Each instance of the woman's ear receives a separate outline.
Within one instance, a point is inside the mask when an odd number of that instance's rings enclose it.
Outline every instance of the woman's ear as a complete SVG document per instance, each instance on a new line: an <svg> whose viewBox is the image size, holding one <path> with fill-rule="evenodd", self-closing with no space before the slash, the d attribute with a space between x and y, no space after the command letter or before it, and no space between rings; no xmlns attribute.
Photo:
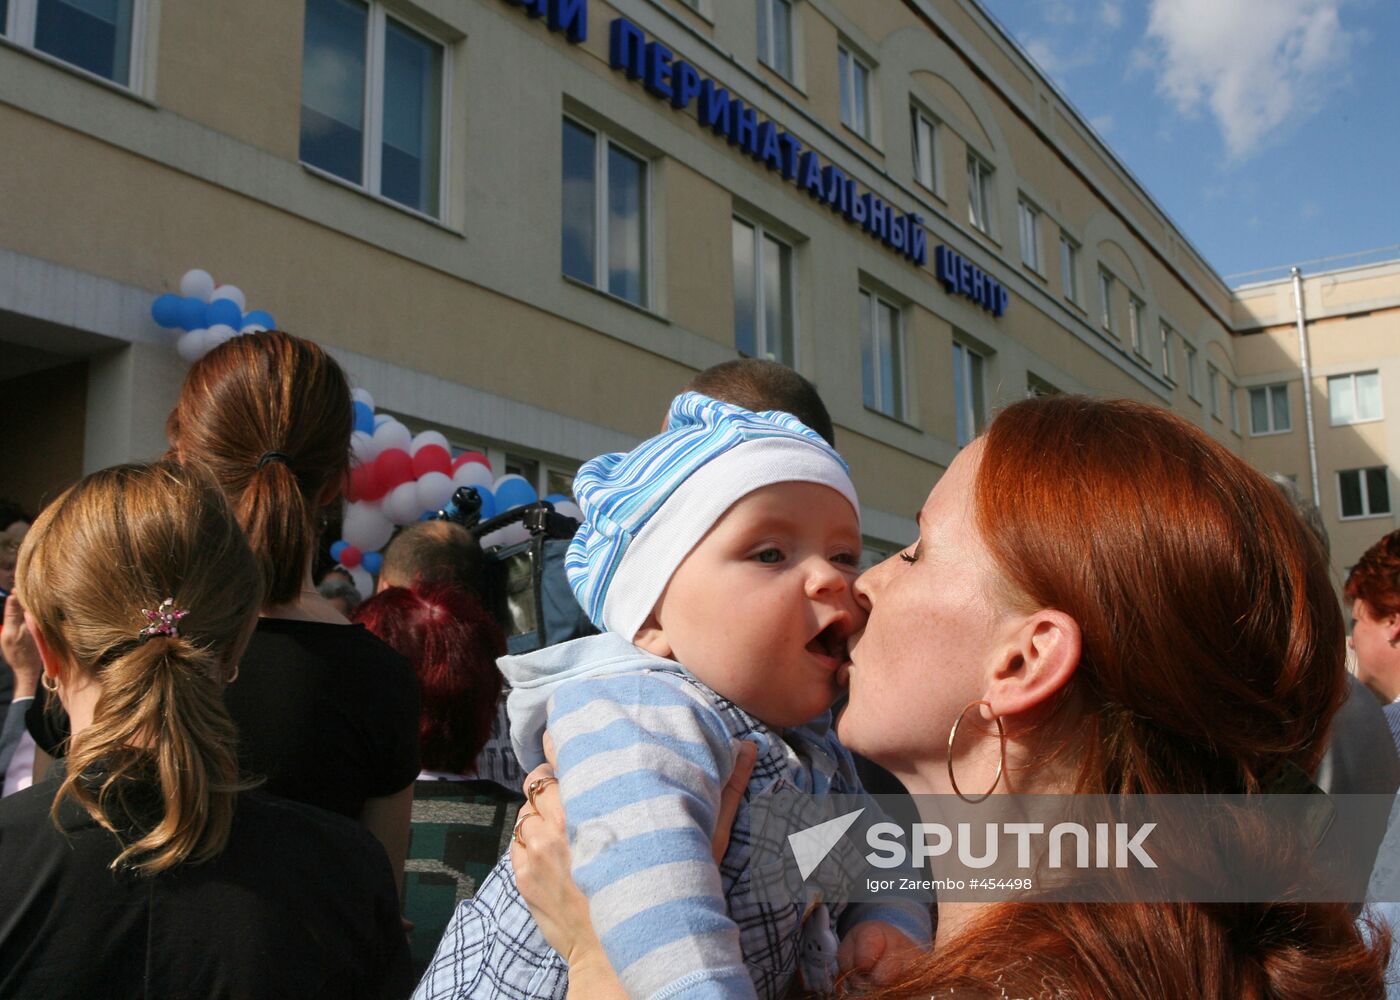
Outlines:
<svg viewBox="0 0 1400 1000"><path fill-rule="evenodd" d="M1079 664L1082 646L1082 636L1078 623L1067 614L1053 609L1043 609L1028 616L1017 626L994 669L986 698L996 716L1010 716L1032 711L1045 704L1067 686Z"/></svg>
<svg viewBox="0 0 1400 1000"><path fill-rule="evenodd" d="M653 611L630 641L637 647L656 656L668 659L675 659L670 643L655 611Z"/></svg>
<svg viewBox="0 0 1400 1000"><path fill-rule="evenodd" d="M52 648L44 634L38 627L30 613L26 610L24 617L26 630L33 640L43 666L43 672L56 679L61 678L63 671L63 662Z"/></svg>

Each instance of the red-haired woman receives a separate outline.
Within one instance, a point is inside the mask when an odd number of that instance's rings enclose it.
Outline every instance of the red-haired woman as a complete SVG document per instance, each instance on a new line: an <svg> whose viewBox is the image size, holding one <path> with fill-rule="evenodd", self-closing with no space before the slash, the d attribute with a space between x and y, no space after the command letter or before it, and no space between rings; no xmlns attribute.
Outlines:
<svg viewBox="0 0 1400 1000"><path fill-rule="evenodd" d="M1274 485L1197 429L1161 408L1057 395L1013 404L951 464L919 513L919 541L863 575L855 587L870 616L850 645L849 702L836 726L846 744L892 771L913 793L1062 794L1259 793L1292 764L1311 774L1347 685L1342 662L1344 626L1321 552ZM941 904L934 950L902 967L873 955L883 997L969 996L1291 998L1382 998L1388 935L1365 941L1344 903L955 903ZM571 988L578 996L607 997L616 986L573 895L561 888L562 821L555 787L549 784L533 796L543 820L522 826L524 845L513 846L517 879L571 965Z"/></svg>
<svg viewBox="0 0 1400 1000"><path fill-rule="evenodd" d="M515 804L489 783L472 781L475 761L489 737L503 681L494 661L507 652L503 632L474 596L457 586L431 583L418 588L388 587L361 604L352 617L413 663L421 687L422 701L418 734L423 771L413 789L417 808L410 857L413 862L427 862L430 870L420 877L424 864L410 864L404 887L405 915L413 925L409 942L417 968L426 966L458 901L468 895L499 855L501 833L512 821ZM471 824L464 818L472 812L488 820ZM464 811L463 803L477 808Z"/></svg>
<svg viewBox="0 0 1400 1000"><path fill-rule="evenodd" d="M1400 530L1386 535L1368 549L1349 573L1345 586L1345 596L1350 601L1353 627L1349 643L1357 659L1357 676L1383 703L1392 735L1400 749Z"/></svg>

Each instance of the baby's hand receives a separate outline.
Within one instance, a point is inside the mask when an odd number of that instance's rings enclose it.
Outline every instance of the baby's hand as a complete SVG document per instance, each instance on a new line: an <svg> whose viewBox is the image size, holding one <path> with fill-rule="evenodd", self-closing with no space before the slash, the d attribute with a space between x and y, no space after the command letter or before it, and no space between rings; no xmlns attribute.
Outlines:
<svg viewBox="0 0 1400 1000"><path fill-rule="evenodd" d="M892 925L883 921L871 920L856 924L841 940L837 956L841 973L854 973L858 979L879 985L890 983L908 972L910 964L921 951L916 943Z"/></svg>

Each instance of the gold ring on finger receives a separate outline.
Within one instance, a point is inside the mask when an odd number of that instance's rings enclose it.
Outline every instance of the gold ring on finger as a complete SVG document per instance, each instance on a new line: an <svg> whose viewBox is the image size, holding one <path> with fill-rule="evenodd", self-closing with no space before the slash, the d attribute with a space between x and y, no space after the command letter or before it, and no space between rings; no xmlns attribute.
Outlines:
<svg viewBox="0 0 1400 1000"><path fill-rule="evenodd" d="M527 846L520 833L523 824L527 819L540 815L535 811L524 811L522 810L515 823L513 828L512 839L522 847L527 847Z"/></svg>
<svg viewBox="0 0 1400 1000"><path fill-rule="evenodd" d="M557 779L553 776L542 776L531 781L526 790L527 798L531 807L537 809L536 796L546 787L552 783L557 783Z"/></svg>

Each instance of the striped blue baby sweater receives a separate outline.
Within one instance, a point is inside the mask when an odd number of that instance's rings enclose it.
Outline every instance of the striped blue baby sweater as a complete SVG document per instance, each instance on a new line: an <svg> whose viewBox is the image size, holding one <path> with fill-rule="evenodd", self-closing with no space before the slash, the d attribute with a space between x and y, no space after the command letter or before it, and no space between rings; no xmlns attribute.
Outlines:
<svg viewBox="0 0 1400 1000"><path fill-rule="evenodd" d="M829 715L796 729L775 731L716 694L675 663L643 652L610 632L500 661L512 689L509 708L515 750L527 770L542 762L541 740L546 725L557 747L559 788L565 804L575 880L588 899L595 928L630 997L778 998L786 992L798 964L804 929L827 924L805 912L802 899L774 904L756 899L750 889L751 809L758 799L784 789L820 794L861 792L852 761L831 732ZM568 969L543 940L516 888L507 853L471 900L460 904L416 993L423 1000L452 997L565 997ZM715 865L710 846L719 801L740 739L755 741L760 751L722 863ZM860 920L883 919L923 945L930 941L929 909L914 900L829 906L831 922L843 931Z"/></svg>

